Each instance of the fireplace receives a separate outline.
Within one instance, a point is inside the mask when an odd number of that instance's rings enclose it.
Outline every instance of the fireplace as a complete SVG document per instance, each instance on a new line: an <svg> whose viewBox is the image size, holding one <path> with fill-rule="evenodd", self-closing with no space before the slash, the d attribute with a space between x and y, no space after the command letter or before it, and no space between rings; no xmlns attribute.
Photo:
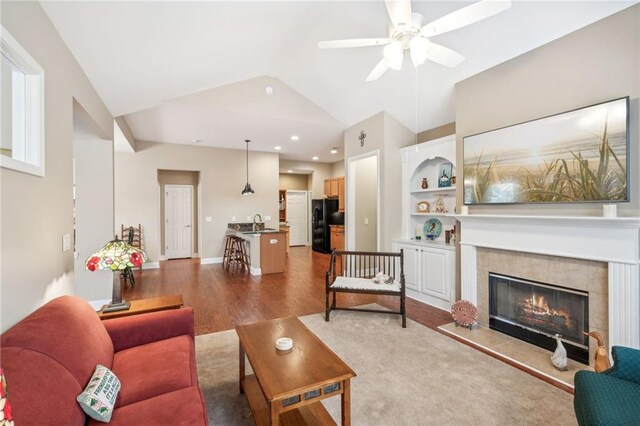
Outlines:
<svg viewBox="0 0 640 426"><path fill-rule="evenodd" d="M581 332L589 330L588 293L581 291L489 272L489 326L493 329L546 349L553 351L556 347L555 334L560 334L569 358L587 364L589 363L589 346L588 337Z"/></svg>

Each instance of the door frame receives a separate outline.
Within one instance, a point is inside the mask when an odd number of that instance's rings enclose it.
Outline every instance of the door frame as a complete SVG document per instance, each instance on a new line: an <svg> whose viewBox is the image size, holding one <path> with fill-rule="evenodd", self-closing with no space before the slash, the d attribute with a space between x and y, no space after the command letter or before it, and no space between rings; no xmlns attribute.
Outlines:
<svg viewBox="0 0 640 426"><path fill-rule="evenodd" d="M287 198L289 193L296 193L305 194L305 200L307 203L305 224L306 228L305 237L306 238L305 243L301 246L306 246L310 245L309 232L310 234L310 199L309 197L310 191L304 190L286 190ZM287 215L289 211L289 203L287 200ZM291 226L288 216L285 221ZM290 232L289 245L291 247L291 234ZM291 231L289 227L289 232Z"/></svg>
<svg viewBox="0 0 640 426"><path fill-rule="evenodd" d="M194 250L193 252L194 229L193 219L194 211L194 190L193 185L177 184L165 184L165 192L170 188L188 188L190 193L190 220L191 224L190 228L191 232L191 239L189 247L189 258L193 258ZM167 248L166 248L168 240L167 235L168 212L168 201L165 195L164 210L165 223L160 225L164 227L165 246L164 255L165 259L170 259L167 253Z"/></svg>
<svg viewBox="0 0 640 426"><path fill-rule="evenodd" d="M381 211L380 207L381 197L381 171L380 150L378 149L365 153L347 158L346 177L346 192L347 204L346 209L347 239L345 243L346 249L350 251L355 250L355 197L356 185L354 177L355 175L355 163L360 160L372 157L376 157L377 178L376 199L377 220L376 221L376 249L380 252L381 232Z"/></svg>

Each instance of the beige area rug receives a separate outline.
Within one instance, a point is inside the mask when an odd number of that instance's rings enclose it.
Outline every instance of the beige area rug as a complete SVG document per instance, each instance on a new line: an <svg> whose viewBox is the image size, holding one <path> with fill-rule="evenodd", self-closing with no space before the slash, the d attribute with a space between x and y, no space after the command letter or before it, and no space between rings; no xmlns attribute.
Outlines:
<svg viewBox="0 0 640 426"><path fill-rule="evenodd" d="M324 322L323 314L305 316L300 319L345 361L358 375L352 382L352 424L359 425L540 425L546 424L571 425L576 423L573 412L571 395L536 378L435 331L409 320L406 329L400 328L398 316L338 311L332 313L331 323ZM251 413L245 398L238 390L238 341L235 330L196 336L197 365L200 384L205 396L210 424L221 425L252 425ZM340 414L340 397L323 400L328 411L339 424Z"/></svg>

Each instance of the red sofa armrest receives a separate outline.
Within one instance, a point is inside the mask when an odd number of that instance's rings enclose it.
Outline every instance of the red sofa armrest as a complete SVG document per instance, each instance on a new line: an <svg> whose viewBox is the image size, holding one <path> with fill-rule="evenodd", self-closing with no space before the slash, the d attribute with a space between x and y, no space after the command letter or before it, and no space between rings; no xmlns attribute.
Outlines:
<svg viewBox="0 0 640 426"><path fill-rule="evenodd" d="M181 308L112 319L102 321L105 327L112 340L115 352L153 342L183 335L189 335L194 340L194 315L193 308Z"/></svg>

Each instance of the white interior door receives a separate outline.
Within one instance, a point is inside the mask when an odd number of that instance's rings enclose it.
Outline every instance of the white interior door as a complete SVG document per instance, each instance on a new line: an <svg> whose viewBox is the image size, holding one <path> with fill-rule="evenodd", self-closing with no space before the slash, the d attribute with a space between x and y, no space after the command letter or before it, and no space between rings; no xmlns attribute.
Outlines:
<svg viewBox="0 0 640 426"><path fill-rule="evenodd" d="M287 191L287 221L290 227L290 246L298 246L307 244L308 226L308 214L309 212L307 191Z"/></svg>
<svg viewBox="0 0 640 426"><path fill-rule="evenodd" d="M178 258L187 258L192 256L192 233L193 231L192 222L193 212L192 214L193 187L188 185L165 185L165 255L167 259Z"/></svg>

